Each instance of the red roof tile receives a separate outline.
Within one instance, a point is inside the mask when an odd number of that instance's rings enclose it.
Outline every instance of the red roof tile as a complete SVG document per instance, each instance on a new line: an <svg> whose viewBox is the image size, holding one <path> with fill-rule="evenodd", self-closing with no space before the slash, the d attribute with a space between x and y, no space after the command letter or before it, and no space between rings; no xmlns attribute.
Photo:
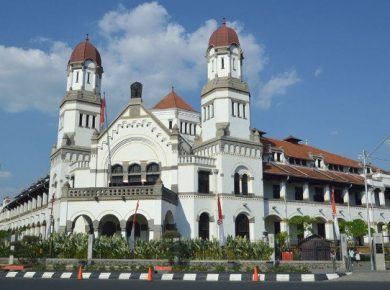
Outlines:
<svg viewBox="0 0 390 290"><path fill-rule="evenodd" d="M223 25L219 27L216 31L214 31L210 37L209 42L209 47L212 46L216 47L217 46L228 46L232 44L235 44L240 45L238 36L236 32L231 28L226 26L225 22Z"/></svg>
<svg viewBox="0 0 390 290"><path fill-rule="evenodd" d="M195 110L186 102L172 90L172 91L153 107L153 109L163 109L178 108L186 110L195 112Z"/></svg>
<svg viewBox="0 0 390 290"><path fill-rule="evenodd" d="M87 38L85 41L81 42L76 46L71 55L69 62L77 62L81 61L81 62L86 60L89 59L93 60L98 66L101 66L101 59L100 54L96 47L91 44Z"/></svg>

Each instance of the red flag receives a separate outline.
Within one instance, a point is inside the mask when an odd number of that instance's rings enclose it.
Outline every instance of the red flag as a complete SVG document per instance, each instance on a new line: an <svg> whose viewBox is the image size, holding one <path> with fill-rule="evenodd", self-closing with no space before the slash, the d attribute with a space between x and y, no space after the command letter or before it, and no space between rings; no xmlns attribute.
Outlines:
<svg viewBox="0 0 390 290"><path fill-rule="evenodd" d="M218 211L218 222L217 220L218 225L221 225L223 222L223 215L221 205L220 199L220 195L218 195L217 203Z"/></svg>
<svg viewBox="0 0 390 290"><path fill-rule="evenodd" d="M332 188L331 204L332 210L332 215L334 219L336 216L336 208L335 197L334 188Z"/></svg>
<svg viewBox="0 0 390 290"><path fill-rule="evenodd" d="M105 118L106 105L105 96L104 96L101 101L101 105L100 120L100 127L102 128L104 124Z"/></svg>

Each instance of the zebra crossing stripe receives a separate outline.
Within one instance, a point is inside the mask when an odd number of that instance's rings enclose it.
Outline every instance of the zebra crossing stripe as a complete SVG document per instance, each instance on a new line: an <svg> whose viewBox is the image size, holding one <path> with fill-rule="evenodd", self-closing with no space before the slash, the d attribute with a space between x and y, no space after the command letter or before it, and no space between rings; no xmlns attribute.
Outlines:
<svg viewBox="0 0 390 290"><path fill-rule="evenodd" d="M173 280L173 278L174 274L172 273L165 273L163 274L162 275L161 280Z"/></svg>
<svg viewBox="0 0 390 290"><path fill-rule="evenodd" d="M45 272L43 273L41 278L48 279L52 278L52 277L54 274L54 272Z"/></svg>
<svg viewBox="0 0 390 290"><path fill-rule="evenodd" d="M15 271L11 271L7 273L6 276L8 278L13 278L19 273Z"/></svg>
<svg viewBox="0 0 390 290"><path fill-rule="evenodd" d="M197 274L184 274L183 279L185 281L195 281L196 279Z"/></svg>
<svg viewBox="0 0 390 290"><path fill-rule="evenodd" d="M220 274L207 274L206 281L218 281L219 275Z"/></svg>
<svg viewBox="0 0 390 290"><path fill-rule="evenodd" d="M229 281L241 281L242 279L242 274L230 274L229 279Z"/></svg>
<svg viewBox="0 0 390 290"><path fill-rule="evenodd" d="M301 281L306 282L311 282L315 281L315 277L314 274L302 274L301 277Z"/></svg>
<svg viewBox="0 0 390 290"><path fill-rule="evenodd" d="M109 279L109 278L111 274L110 272L103 272L102 274L101 272L98 278L99 279Z"/></svg>
<svg viewBox="0 0 390 290"><path fill-rule="evenodd" d="M71 277L72 273L73 272L65 272L61 274L60 278L63 279L69 279Z"/></svg>
<svg viewBox="0 0 390 290"><path fill-rule="evenodd" d="M283 282L288 282L290 279L290 275L288 274L277 274L276 277L276 281Z"/></svg>
<svg viewBox="0 0 390 290"><path fill-rule="evenodd" d="M36 272L26 272L23 277L24 278L33 278L33 276L34 276Z"/></svg>
<svg viewBox="0 0 390 290"><path fill-rule="evenodd" d="M118 277L118 279L123 280L129 280L131 276L131 273L121 273Z"/></svg>

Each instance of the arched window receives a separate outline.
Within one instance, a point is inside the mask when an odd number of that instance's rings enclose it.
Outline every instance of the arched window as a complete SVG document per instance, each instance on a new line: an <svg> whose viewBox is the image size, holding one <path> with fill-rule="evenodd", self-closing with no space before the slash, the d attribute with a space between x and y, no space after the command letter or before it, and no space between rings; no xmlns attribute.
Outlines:
<svg viewBox="0 0 390 290"><path fill-rule="evenodd" d="M199 232L199 238L204 239L209 239L209 215L205 212L201 214L199 218L199 228L198 234Z"/></svg>
<svg viewBox="0 0 390 290"><path fill-rule="evenodd" d="M128 181L130 185L141 185L141 166L138 164L131 164L128 169Z"/></svg>
<svg viewBox="0 0 390 290"><path fill-rule="evenodd" d="M248 176L247 174L243 174L241 179L242 187L241 185L242 191L243 196L248 194Z"/></svg>
<svg viewBox="0 0 390 290"><path fill-rule="evenodd" d="M123 185L123 167L120 165L115 165L111 167L111 181L110 185L113 186L119 186Z"/></svg>
<svg viewBox="0 0 390 290"><path fill-rule="evenodd" d="M234 193L236 194L240 194L240 187L239 183L240 181L240 177L238 173L235 173L234 176Z"/></svg>
<svg viewBox="0 0 390 290"><path fill-rule="evenodd" d="M249 221L248 217L244 214L239 214L236 219L235 224L235 232L236 236L245 237L248 239L250 238L249 233Z"/></svg>
<svg viewBox="0 0 390 290"><path fill-rule="evenodd" d="M158 179L160 176L160 169L158 164L156 163L151 163L147 165L146 169L147 173L146 178L146 183L150 185L153 184L155 184Z"/></svg>

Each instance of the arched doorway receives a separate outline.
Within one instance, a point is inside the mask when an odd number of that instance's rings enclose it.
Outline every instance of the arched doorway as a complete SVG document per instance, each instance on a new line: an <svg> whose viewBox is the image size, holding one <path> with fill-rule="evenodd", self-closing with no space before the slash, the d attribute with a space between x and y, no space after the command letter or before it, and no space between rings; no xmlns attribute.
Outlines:
<svg viewBox="0 0 390 290"><path fill-rule="evenodd" d="M318 235L322 237L323 238L327 238L326 235L326 228L325 230L326 219L322 218L323 217L318 217L315 222L314 222L312 226L313 232L313 233Z"/></svg>
<svg viewBox="0 0 390 290"><path fill-rule="evenodd" d="M205 212L200 215L198 225L198 234L199 238L207 240L209 239L209 223L210 221L208 213Z"/></svg>
<svg viewBox="0 0 390 290"><path fill-rule="evenodd" d="M235 233L236 237L238 236L243 237L247 237L245 238L250 239L249 230L249 221L248 217L244 214L240 214L236 217L235 224Z"/></svg>
<svg viewBox="0 0 390 290"><path fill-rule="evenodd" d="M280 226L281 219L279 216L275 215L270 215L265 218L265 229L267 233L271 234L275 234L275 235L281 232L281 224Z"/></svg>
<svg viewBox="0 0 390 290"><path fill-rule="evenodd" d="M134 235L135 239L140 239L146 241L150 240L149 239L149 231L148 222L146 218L146 217L141 214L137 214L136 217L134 230L135 228ZM133 228L133 216L135 215L131 215L126 224L126 232L127 238L130 238L131 232Z"/></svg>
<svg viewBox="0 0 390 290"><path fill-rule="evenodd" d="M107 236L112 236L117 233L120 233L120 224L118 218L113 215L106 215L100 220L99 227L100 231L100 235Z"/></svg>
<svg viewBox="0 0 390 290"><path fill-rule="evenodd" d="M168 210L165 216L164 221L164 231L167 230L175 230L176 227L174 221L173 215L171 211L169 210Z"/></svg>
<svg viewBox="0 0 390 290"><path fill-rule="evenodd" d="M72 226L72 232L75 233L85 233L92 234L93 232L93 230L92 221L90 217L86 215L80 215L74 219Z"/></svg>

